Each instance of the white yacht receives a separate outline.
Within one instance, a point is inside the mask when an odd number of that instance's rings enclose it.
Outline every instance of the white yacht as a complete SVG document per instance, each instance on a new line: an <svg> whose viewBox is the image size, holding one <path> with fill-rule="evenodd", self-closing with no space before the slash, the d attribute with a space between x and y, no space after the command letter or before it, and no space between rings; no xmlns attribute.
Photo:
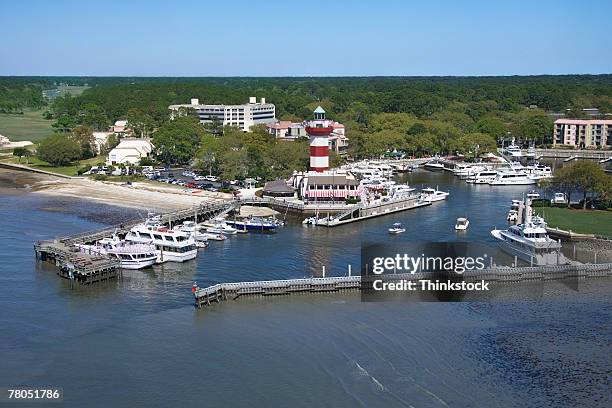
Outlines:
<svg viewBox="0 0 612 408"><path fill-rule="evenodd" d="M151 266L157 262L158 257L155 246L150 243L135 243L124 241L113 235L113 237L100 240L94 245L79 244L75 246L82 252L92 254L106 255L119 261L121 268L128 269L141 269Z"/></svg>
<svg viewBox="0 0 612 408"><path fill-rule="evenodd" d="M182 225L175 227L174 230L179 230L187 233L194 238L196 242L196 246L199 248L204 248L208 246L208 240L224 240L225 236L218 234L208 232L205 227L197 224L193 221L184 221Z"/></svg>
<svg viewBox="0 0 612 408"><path fill-rule="evenodd" d="M515 140L513 137L510 145L506 147L506 153L512 157L513 158L518 158L522 157L522 153L520 147L521 146L515 145Z"/></svg>
<svg viewBox="0 0 612 408"><path fill-rule="evenodd" d="M568 262L566 258L560 253L561 244L548 236L546 228L546 223L542 217L534 216L533 217L530 200L526 198L524 210L524 221L520 224L511 226L504 230L495 229L491 231L492 236L499 241L502 250L527 262L533 265L551 265Z"/></svg>
<svg viewBox="0 0 612 408"><path fill-rule="evenodd" d="M512 170L508 171L499 172L494 179L489 182L489 185L497 186L510 185L530 185L537 184L537 180L532 178L526 173L523 171Z"/></svg>
<svg viewBox="0 0 612 408"><path fill-rule="evenodd" d="M449 196L449 192L440 191L440 190L428 187L421 190L420 199L423 201L433 202L445 200Z"/></svg>
<svg viewBox="0 0 612 408"><path fill-rule="evenodd" d="M469 165L471 166L464 167L456 171L453 173L461 179L467 179L476 174L480 172L484 172L490 169L488 168L490 167L483 165Z"/></svg>
<svg viewBox="0 0 612 408"><path fill-rule="evenodd" d="M553 173L551 167L537 163L533 165L524 167L523 169L529 176L531 178L536 180L548 178L553 178Z"/></svg>
<svg viewBox="0 0 612 408"><path fill-rule="evenodd" d="M463 217L456 219L455 230L460 231L464 231L468 228L470 223L468 219Z"/></svg>
<svg viewBox="0 0 612 408"><path fill-rule="evenodd" d="M499 172L492 170L487 170L485 171L480 171L469 176L466 180L467 183L480 184L488 184L496 178Z"/></svg>
<svg viewBox="0 0 612 408"><path fill-rule="evenodd" d="M197 256L197 251L195 238L187 232L176 230L172 230L162 225L158 224L156 218L151 218L143 223L135 226L130 231L126 236L127 241L142 243L152 243L155 245L159 262L182 262L193 259Z"/></svg>

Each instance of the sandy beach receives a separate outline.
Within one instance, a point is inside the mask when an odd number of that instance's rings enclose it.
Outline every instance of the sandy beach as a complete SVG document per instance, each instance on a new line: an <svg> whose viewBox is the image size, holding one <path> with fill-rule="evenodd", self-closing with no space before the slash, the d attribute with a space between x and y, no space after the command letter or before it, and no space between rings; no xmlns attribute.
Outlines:
<svg viewBox="0 0 612 408"><path fill-rule="evenodd" d="M210 192L201 190L193 190L167 185L160 183L137 182L129 186L124 183L104 181L96 181L85 178L63 178L15 170L0 169L0 187L3 193L25 193L72 197L96 201L111 205L160 211L168 211L187 208L206 203L232 200L232 194Z"/></svg>

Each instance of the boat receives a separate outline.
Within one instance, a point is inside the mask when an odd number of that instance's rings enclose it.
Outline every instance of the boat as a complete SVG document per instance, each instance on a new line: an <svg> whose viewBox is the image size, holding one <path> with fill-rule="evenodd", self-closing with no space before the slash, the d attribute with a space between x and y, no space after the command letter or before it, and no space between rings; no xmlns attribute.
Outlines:
<svg viewBox="0 0 612 408"><path fill-rule="evenodd" d="M389 189L389 195L393 198L404 198L410 196L412 192L416 190L416 189L406 184L396 184L398 185L391 186Z"/></svg>
<svg viewBox="0 0 612 408"><path fill-rule="evenodd" d="M489 170L481 171L473 174L469 176L466 180L467 183L480 184L488 184L492 181L497 177L498 173L497 171Z"/></svg>
<svg viewBox="0 0 612 408"><path fill-rule="evenodd" d="M399 234L405 232L406 230L407 229L403 228L401 223L394 223L392 227L388 229L388 232L391 234Z"/></svg>
<svg viewBox="0 0 612 408"><path fill-rule="evenodd" d="M314 216L310 217L308 217L303 220L302 223L304 225L316 225L318 220L318 218Z"/></svg>
<svg viewBox="0 0 612 408"><path fill-rule="evenodd" d="M524 221L520 224L511 226L504 230L496 229L491 231L492 236L499 241L500 248L507 253L533 265L541 266L544 265L554 265L562 263L568 263L568 261L561 253L561 243L549 237L546 228L546 223L542 217L532 215L531 200L526 198L524 202Z"/></svg>
<svg viewBox="0 0 612 408"><path fill-rule="evenodd" d="M466 218L457 218L455 226L455 230L460 231L468 230L467 229L469 226L470 221Z"/></svg>
<svg viewBox="0 0 612 408"><path fill-rule="evenodd" d="M420 198L422 201L433 202L445 200L449 196L449 192L440 191L440 190L428 187L421 190Z"/></svg>
<svg viewBox="0 0 612 408"><path fill-rule="evenodd" d="M433 159L435 160L431 160L424 164L424 168L434 171L443 170L444 168L444 164L439 161L438 159Z"/></svg>
<svg viewBox="0 0 612 408"><path fill-rule="evenodd" d="M155 246L150 243L134 243L122 240L115 235L111 238L105 238L100 240L94 245L79 244L75 246L82 252L92 254L106 255L119 261L121 268L135 270L145 268L151 266L157 262L158 256Z"/></svg>
<svg viewBox="0 0 612 408"><path fill-rule="evenodd" d="M274 231L278 226L276 223L268 221L258 217L250 217L245 219L239 220L229 220L225 222L229 225L232 226L238 230L249 231Z"/></svg>
<svg viewBox="0 0 612 408"><path fill-rule="evenodd" d="M540 194L536 190L532 190L527 194L527 198L532 199L538 199L540 198Z"/></svg>
<svg viewBox="0 0 612 408"><path fill-rule="evenodd" d="M551 200L551 204L567 204L568 202L567 198L565 194L566 193L559 192L557 193L555 193L553 198Z"/></svg>
<svg viewBox="0 0 612 408"><path fill-rule="evenodd" d="M509 146L507 146L505 150L507 154L511 156L513 158L518 158L522 157L522 153L520 147L521 146L515 145L515 140L513 137L512 140Z"/></svg>
<svg viewBox="0 0 612 408"><path fill-rule="evenodd" d="M232 235L236 234L238 232L237 229L227 224L224 219L215 219L211 222L202 223L199 225L206 229L206 232L217 234Z"/></svg>
<svg viewBox="0 0 612 408"><path fill-rule="evenodd" d="M158 223L159 219L156 217L150 217L146 221L131 228L126 237L127 241L139 243L154 243L158 257L158 262L184 262L195 258L197 255L196 241L194 236L187 232L179 230L172 230Z"/></svg>
<svg viewBox="0 0 612 408"><path fill-rule="evenodd" d="M510 223L516 223L516 222L518 218L518 212L515 210L509 210L507 217L507 221Z"/></svg>
<svg viewBox="0 0 612 408"><path fill-rule="evenodd" d="M530 185L537 184L537 180L530 177L523 171L511 170L500 172L493 180L489 182L489 185L497 186L512 185Z"/></svg>

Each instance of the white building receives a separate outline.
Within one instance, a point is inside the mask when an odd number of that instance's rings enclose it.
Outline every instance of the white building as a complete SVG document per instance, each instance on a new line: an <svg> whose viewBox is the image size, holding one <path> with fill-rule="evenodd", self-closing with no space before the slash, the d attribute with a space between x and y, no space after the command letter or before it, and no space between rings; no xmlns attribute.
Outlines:
<svg viewBox="0 0 612 408"><path fill-rule="evenodd" d="M169 105L172 119L177 114L180 109L195 109L202 124L209 123L216 119L224 126L234 126L238 127L244 131L249 131L253 125L271 123L276 122L275 113L275 105L270 103L266 103L265 98L261 98L259 103L255 97L249 97L249 103L240 105L218 105L200 104L197 98L192 98L190 104Z"/></svg>
<svg viewBox="0 0 612 408"><path fill-rule="evenodd" d="M108 140L108 137L112 134L114 133L110 132L93 132L93 137L96 151L97 155L101 153Z"/></svg>
<svg viewBox="0 0 612 408"><path fill-rule="evenodd" d="M109 152L107 160L107 165L125 164L129 164L133 165L138 164L141 159L150 157L153 147L149 139L145 138L124 138L116 147Z"/></svg>

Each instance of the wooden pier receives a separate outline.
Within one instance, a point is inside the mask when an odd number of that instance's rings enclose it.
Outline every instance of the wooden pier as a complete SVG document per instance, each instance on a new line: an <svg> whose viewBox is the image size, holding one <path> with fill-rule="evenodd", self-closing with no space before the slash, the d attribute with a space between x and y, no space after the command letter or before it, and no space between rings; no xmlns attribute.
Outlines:
<svg viewBox="0 0 612 408"><path fill-rule="evenodd" d="M73 246L57 241L49 241L45 242L37 242L34 246L37 260L53 262L58 268L58 275L71 281L71 287L76 283L83 285L87 285L119 278L121 273L119 261L105 256L95 255L82 253Z"/></svg>
<svg viewBox="0 0 612 408"><path fill-rule="evenodd" d="M420 200L416 195L408 198L376 202L368 205L361 203L355 205L333 216L329 215L325 218L317 220L317 225L332 227L376 217L413 209L431 205L431 202Z"/></svg>
<svg viewBox="0 0 612 408"><path fill-rule="evenodd" d="M201 288L194 286L193 291L195 306L199 308L230 299L235 300L243 296L266 296L289 295L299 293L337 292L364 289L361 275L352 276L294 279L225 283L220 283L209 287ZM464 273L462 278L467 282L475 282L482 280L504 285L525 281L544 281L574 279L582 280L586 279L612 277L612 263L602 264L561 265L537 267L496 267ZM386 282L415 281L432 278L437 276L427 271L413 274L403 274L383 275Z"/></svg>

